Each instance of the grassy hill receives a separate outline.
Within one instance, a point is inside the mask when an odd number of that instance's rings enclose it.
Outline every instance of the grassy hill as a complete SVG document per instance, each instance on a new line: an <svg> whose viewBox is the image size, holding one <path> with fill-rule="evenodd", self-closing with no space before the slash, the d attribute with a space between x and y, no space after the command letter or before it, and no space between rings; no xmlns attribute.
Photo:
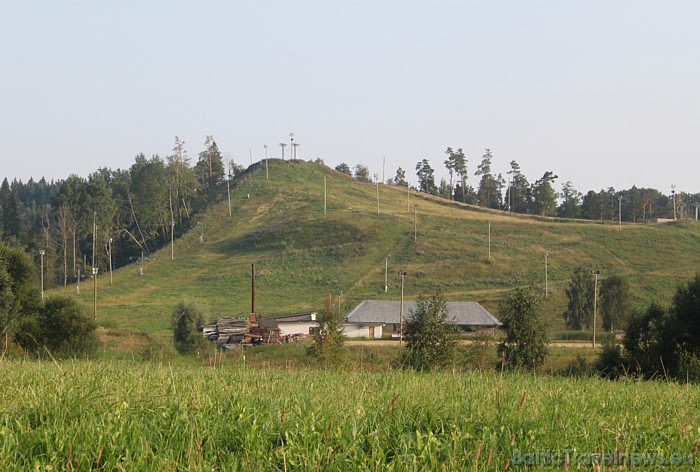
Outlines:
<svg viewBox="0 0 700 472"><path fill-rule="evenodd" d="M112 285L107 274L98 276L97 299L97 321L105 325L156 334L168 333L170 312L181 297L196 298L209 307L211 317L249 314L250 308L251 263L257 264L257 311L261 316L320 308L330 293L335 304L342 290L341 307L345 312L362 299L397 299L400 295L399 271L406 271L405 292L407 299L441 290L449 300L477 300L495 311L497 301L519 275L535 278L544 288L544 254L549 253L549 291L547 310L556 326L565 303L563 292L572 269L579 265L600 270L602 277L614 273L630 277L637 302L668 301L678 283L694 274L700 266L700 223L689 221L652 225L624 225L620 231L617 224L521 216L459 204L385 185L362 183L324 166L310 163L270 160L267 180L264 163L254 165L244 174L232 194L232 217L226 201L212 205L198 227L175 242L173 261L169 246L145 262L145 275L139 276L138 263L115 271ZM83 284L80 300L92 311L92 284ZM388 293L384 293L385 255L390 255L388 262ZM324 175L327 182L327 211L324 215ZM491 225L491 258L488 254L488 221ZM53 291L75 293L75 287Z"/></svg>

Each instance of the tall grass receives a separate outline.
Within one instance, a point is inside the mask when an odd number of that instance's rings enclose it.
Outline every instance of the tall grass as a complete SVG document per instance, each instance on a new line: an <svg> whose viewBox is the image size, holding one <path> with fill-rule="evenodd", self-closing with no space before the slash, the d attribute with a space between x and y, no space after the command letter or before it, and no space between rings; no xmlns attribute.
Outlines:
<svg viewBox="0 0 700 472"><path fill-rule="evenodd" d="M538 378L528 375L494 373L440 374L345 372L306 370L250 369L241 358L238 366L211 362L208 366L115 362L53 362L3 361L0 368L6 386L0 391L0 469L10 470L503 470L516 453L541 450L581 452L690 454L700 436L700 389L694 386L655 382L611 382L595 379Z"/></svg>

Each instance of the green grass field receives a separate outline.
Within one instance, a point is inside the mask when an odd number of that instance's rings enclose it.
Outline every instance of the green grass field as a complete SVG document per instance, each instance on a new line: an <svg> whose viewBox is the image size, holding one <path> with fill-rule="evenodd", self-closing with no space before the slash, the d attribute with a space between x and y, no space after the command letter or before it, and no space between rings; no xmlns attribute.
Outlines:
<svg viewBox="0 0 700 472"><path fill-rule="evenodd" d="M352 367L341 371L314 370L302 345L266 346L200 358L176 356L171 341L170 314L181 297L195 298L210 308L209 317L247 315L250 310L250 264L257 264L257 312L262 316L321 308L329 293L344 312L363 299L397 299L400 295L396 271L406 271L406 298L442 290L448 300L477 300L497 314L497 302L520 276L532 278L544 288L544 253L549 253L549 293L544 309L556 339L567 339L560 316L565 305L564 288L572 268L581 265L630 277L636 302L669 301L676 286L700 268L697 222L656 225L617 225L520 216L461 205L410 192L408 208L406 190L380 184L377 214L377 186L358 182L322 166L301 162L270 162L270 179L254 167L233 194L231 219L226 202L217 203L203 218L204 242L196 229L175 242L173 261L168 247L147 260L143 277L136 264L116 271L111 285L107 273L97 279L97 318L103 350L94 361L27 361L19 355L0 360L5 386L0 392L0 470L465 470L544 469L547 460L568 458L572 469L595 470L596 454L645 470L699 470L694 463L700 439L700 387L666 382L611 381L496 372L494 346L463 347L458 371L424 374L391 370L391 361L398 355L397 345L356 345L348 348ZM554 373L594 361L595 351L590 348L553 346L543 372ZM84 283L78 299L92 312L92 284ZM384 294L384 256L389 254L389 292ZM327 214L324 210L323 176L328 184ZM75 294L75 286L48 292ZM492 231L490 260L488 256L488 221Z"/></svg>
<svg viewBox="0 0 700 472"><path fill-rule="evenodd" d="M521 470L518 459L545 460L540 451L568 455L573 469L589 470L596 454L629 454L630 459L675 461L680 464L672 470L691 470L700 437L700 389L696 386L657 382L611 382L595 379L580 380L489 372L420 374L408 372L327 371L300 369L288 370L247 367L243 356L207 360L203 365L185 362L174 365L132 362L43 362L3 361L0 370L6 385L0 392L1 423L0 468L4 470L501 470L509 466ZM656 464L644 470L671 470ZM529 471L544 468L531 464Z"/></svg>
<svg viewBox="0 0 700 472"><path fill-rule="evenodd" d="M226 200L212 206L203 217L204 242L197 228L175 242L173 261L168 246L145 263L145 276L138 276L138 263L116 271L110 286L108 273L98 276L97 321L102 324L158 336L169 334L169 315L181 297L196 298L211 309L210 318L250 313L250 270L253 263L257 264L257 311L261 316L320 308L330 293L336 303L342 290L341 307L345 312L364 299L397 299L400 295L399 269L406 272L406 297L442 291L448 300L476 300L497 314L497 302L519 276L529 277L544 287L544 254L548 252L549 297L546 309L553 330L562 329L561 313L565 305L564 289L571 272L576 265L599 269L602 277L614 273L629 276L637 302L669 301L676 285L694 274L700 265L700 224L692 221L652 225L623 225L621 232L616 224L522 216L463 205L412 192L407 200L407 190L380 184L378 214L376 185L362 183L323 166L304 162L272 160L268 180L262 167L253 166L233 192L231 219ZM92 284L84 282L79 300L92 312ZM388 254L389 293L384 293L384 256ZM49 293L75 293L75 287L55 289ZM491 220L491 259L488 258L488 225ZM324 215L324 175L327 180L327 211Z"/></svg>

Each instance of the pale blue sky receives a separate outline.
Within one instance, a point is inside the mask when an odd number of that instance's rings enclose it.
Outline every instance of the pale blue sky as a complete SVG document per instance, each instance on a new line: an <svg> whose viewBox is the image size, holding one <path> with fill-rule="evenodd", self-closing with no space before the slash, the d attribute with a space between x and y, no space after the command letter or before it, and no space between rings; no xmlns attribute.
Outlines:
<svg viewBox="0 0 700 472"><path fill-rule="evenodd" d="M670 192L671 183L683 191L700 192L697 171L700 118L700 3L695 1L407 1L67 1L0 0L0 124L3 154L0 176L63 178L72 173L85 176L99 167L128 168L137 153L168 155L178 134L194 161L208 134L213 134L224 154L246 164L263 156L263 144L270 145L270 156L280 155L279 141L287 142L294 131L301 159L322 158L328 165L363 163L382 176L382 156L386 156L386 179L401 165L414 183L416 162L426 157L443 177L446 146L465 149L472 175L486 147L493 149L495 171L505 173L515 159L531 182L550 169L559 175L558 185L570 179L579 191L606 187L627 188L634 184Z"/></svg>

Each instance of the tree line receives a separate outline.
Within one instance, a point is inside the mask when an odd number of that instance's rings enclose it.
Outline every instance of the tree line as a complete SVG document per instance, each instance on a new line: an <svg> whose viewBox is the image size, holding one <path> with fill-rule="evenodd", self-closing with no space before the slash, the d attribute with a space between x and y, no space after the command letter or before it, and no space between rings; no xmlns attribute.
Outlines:
<svg viewBox="0 0 700 472"><path fill-rule="evenodd" d="M700 202L700 193L693 194L682 192L666 195L656 189L632 187L626 190L617 190L611 187L597 191L590 190L584 194L576 189L571 181L564 182L559 192L555 188L555 183L559 177L552 171L547 171L537 180L530 182L514 159L510 164L510 169L505 177L501 173L495 174L492 169L493 155L490 149L486 149L474 173L476 187L469 183L468 160L461 148L455 149L448 147L445 152L446 158L443 163L449 174L449 181L443 177L437 185L435 179L435 170L428 159L423 159L417 163L415 168L418 184L416 190L450 200L522 214L606 221L618 221L646 223L658 218L676 218L693 217ZM371 182L370 173L366 166L359 164L352 168L346 163L341 163L334 169L362 181ZM387 184L407 187L406 170L399 167L394 178L387 180Z"/></svg>
<svg viewBox="0 0 700 472"><path fill-rule="evenodd" d="M207 135L202 152L198 153L196 163L192 164L182 139L176 136L172 153L164 158L156 154L148 158L141 152L127 170L101 168L84 178L73 174L64 180L52 181L30 179L26 182L14 180L11 184L5 177L0 188L0 239L6 243L20 246L35 259L36 267L40 262L39 251L45 251L42 255L46 286L71 283L92 270L93 266L100 271L108 270L110 262L116 267L123 266L164 246L193 226L199 213L211 201L220 197L227 187L223 183L242 173L243 167L230 160L225 162L213 137Z"/></svg>

